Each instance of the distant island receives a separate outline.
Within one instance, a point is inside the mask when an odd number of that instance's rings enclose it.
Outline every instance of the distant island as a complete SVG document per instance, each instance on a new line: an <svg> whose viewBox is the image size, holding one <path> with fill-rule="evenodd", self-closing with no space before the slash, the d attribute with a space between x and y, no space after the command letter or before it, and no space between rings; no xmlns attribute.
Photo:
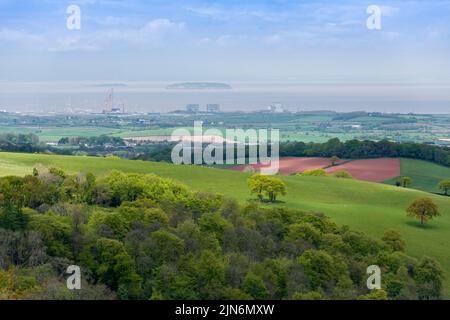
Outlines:
<svg viewBox="0 0 450 320"><path fill-rule="evenodd" d="M194 90L204 90L219 89L226 90L231 89L233 88L229 85L224 83L202 82L188 82L184 83L177 83L169 85L165 88L171 90L176 89L180 89L187 90L185 89Z"/></svg>
<svg viewBox="0 0 450 320"><path fill-rule="evenodd" d="M121 83L102 83L98 84L91 85L94 87L103 87L107 88L120 87L127 87L127 84Z"/></svg>

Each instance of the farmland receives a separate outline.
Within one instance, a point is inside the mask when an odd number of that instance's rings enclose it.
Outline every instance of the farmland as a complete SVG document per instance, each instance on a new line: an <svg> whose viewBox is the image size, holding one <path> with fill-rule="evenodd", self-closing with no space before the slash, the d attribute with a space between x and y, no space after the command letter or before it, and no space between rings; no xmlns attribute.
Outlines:
<svg viewBox="0 0 450 320"><path fill-rule="evenodd" d="M334 166L331 166L331 162L329 158L307 157L287 157L279 160L278 162L280 174L287 175L304 172L305 171L319 169L326 169L326 173L333 173L337 171L346 171L352 175L355 179L374 182L382 182L400 176L400 166L401 160L397 158L363 159L364 160L338 160ZM231 170L244 171L250 166L246 165L241 165L232 167ZM254 170L260 172L258 171L266 165L261 164L251 165Z"/></svg>
<svg viewBox="0 0 450 320"><path fill-rule="evenodd" d="M369 181L376 182L382 182L384 181L400 175L400 159L396 158L382 158L378 159L374 159L356 160L352 161L339 165L327 169L327 172L332 173L340 170L344 170L348 172L355 178L359 180Z"/></svg>
<svg viewBox="0 0 450 320"><path fill-rule="evenodd" d="M366 140L380 140L385 139L398 142L410 142L427 143L439 145L448 145L450 119L448 115L387 114L362 112L340 113L329 111L318 111L316 112L289 112L277 114L261 112L243 113L235 112L215 114L200 114L178 113L154 115L140 114L133 114L117 116L80 114L81 115L54 115L42 117L37 115L15 114L0 114L0 133L12 132L36 134L43 142L55 142L64 137L89 136L105 134L124 138L160 135L170 135L176 128L192 128L194 121L203 121L205 129L212 128L223 130L230 128L258 129L263 128L280 129L280 137L282 141L324 142L334 138L339 138L342 142L353 139Z"/></svg>
<svg viewBox="0 0 450 320"><path fill-rule="evenodd" d="M325 169L327 173L331 173L342 170L350 173L355 179L359 180L384 183L391 185L395 185L400 176L407 176L412 178L412 184L408 187L432 193L440 193L438 185L441 180L450 179L450 168L444 166L421 160L401 158L386 158L372 159L350 160L341 160L341 163L331 167L331 161L327 158L309 157L286 157L279 160L280 175L288 175L316 169ZM239 171L245 171L249 166L245 165L226 167L226 168ZM250 166L257 172L263 165L259 164Z"/></svg>
<svg viewBox="0 0 450 320"><path fill-rule="evenodd" d="M401 176L407 176L412 178L412 183L410 187L416 189L434 193L442 192L438 188L438 184L440 180L446 179L450 179L450 168L442 166L428 162L419 160L407 159L401 159L400 168ZM391 184L395 184L396 179L392 179L385 182Z"/></svg>
<svg viewBox="0 0 450 320"><path fill-rule="evenodd" d="M284 175L288 175L297 173L309 170L312 170L326 167L331 165L330 160L326 158L310 157L285 157L278 161L279 168L279 172ZM240 165L231 167L230 169L240 171L245 171L248 165ZM265 167L267 165L261 164L250 165L255 171L259 171L260 169Z"/></svg>
<svg viewBox="0 0 450 320"><path fill-rule="evenodd" d="M450 239L450 198L430 194L415 190L400 188L388 185L352 180L320 177L281 176L288 186L288 195L275 205L313 212L322 212L331 217L336 223L348 225L353 228L367 233L379 239L387 228L399 229L407 244L407 253L416 256L428 255L440 261L446 273L445 291L446 297L450 297L450 251L447 244ZM33 154L0 153L0 175L22 175L31 173L33 167L39 164L59 167L71 172L92 172L100 175L115 169L126 172L151 173L181 181L195 190L210 192L217 192L244 202L251 199L247 187L246 180L250 174L229 170L191 166L176 166L168 164L107 158L74 157ZM442 216L429 223L427 227L421 229L413 219L406 217L405 208L412 201L421 197L431 197L441 209Z"/></svg>

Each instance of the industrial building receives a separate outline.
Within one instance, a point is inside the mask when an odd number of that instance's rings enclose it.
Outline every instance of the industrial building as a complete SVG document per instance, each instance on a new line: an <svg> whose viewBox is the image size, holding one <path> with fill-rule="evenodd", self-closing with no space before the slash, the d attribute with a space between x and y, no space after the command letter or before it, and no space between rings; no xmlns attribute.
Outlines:
<svg viewBox="0 0 450 320"><path fill-rule="evenodd" d="M190 104L186 105L186 111L190 113L198 113L200 110L200 105L198 104Z"/></svg>
<svg viewBox="0 0 450 320"><path fill-rule="evenodd" d="M206 107L206 111L209 113L219 113L220 111L220 105L218 104L207 104Z"/></svg>

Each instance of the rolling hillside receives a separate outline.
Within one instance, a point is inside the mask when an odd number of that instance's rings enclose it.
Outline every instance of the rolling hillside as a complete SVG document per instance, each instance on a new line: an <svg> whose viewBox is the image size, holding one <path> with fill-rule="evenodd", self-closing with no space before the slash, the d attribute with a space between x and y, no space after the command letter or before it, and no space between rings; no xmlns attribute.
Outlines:
<svg viewBox="0 0 450 320"><path fill-rule="evenodd" d="M413 182L410 187L416 189L434 193L438 193L442 192L438 189L438 184L441 180L446 179L450 179L450 168L429 162L421 160L408 159L402 158L400 165L401 176L408 176L412 178ZM384 182L393 185L395 185L396 178Z"/></svg>
<svg viewBox="0 0 450 320"><path fill-rule="evenodd" d="M427 255L438 259L445 270L446 297L450 298L450 249L447 244L450 239L450 198L435 195L416 190L400 188L390 185L327 177L282 176L288 187L288 196L281 198L283 202L276 205L305 210L324 213L340 224L346 224L355 229L379 238L388 227L399 230L407 243L407 253L416 256ZM50 166L56 166L72 172L80 171L100 174L115 169L128 172L153 173L178 180L200 191L217 192L237 199L243 202L250 198L246 183L248 174L229 170L191 166L176 166L168 164L107 158L56 156L33 154L0 153L0 175L21 175L31 173L34 165L39 164ZM405 209L409 203L420 197L431 197L439 206L443 215L424 228L420 228L415 220L406 217Z"/></svg>

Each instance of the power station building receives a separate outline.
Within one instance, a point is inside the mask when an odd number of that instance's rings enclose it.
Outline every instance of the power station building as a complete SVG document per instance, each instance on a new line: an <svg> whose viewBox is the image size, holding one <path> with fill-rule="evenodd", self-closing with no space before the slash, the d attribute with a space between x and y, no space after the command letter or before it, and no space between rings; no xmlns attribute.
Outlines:
<svg viewBox="0 0 450 320"><path fill-rule="evenodd" d="M200 105L198 104L190 104L186 105L186 111L190 113L198 113L200 110Z"/></svg>
<svg viewBox="0 0 450 320"><path fill-rule="evenodd" d="M206 107L206 111L209 113L219 113L220 111L220 105L218 104L207 104Z"/></svg>

